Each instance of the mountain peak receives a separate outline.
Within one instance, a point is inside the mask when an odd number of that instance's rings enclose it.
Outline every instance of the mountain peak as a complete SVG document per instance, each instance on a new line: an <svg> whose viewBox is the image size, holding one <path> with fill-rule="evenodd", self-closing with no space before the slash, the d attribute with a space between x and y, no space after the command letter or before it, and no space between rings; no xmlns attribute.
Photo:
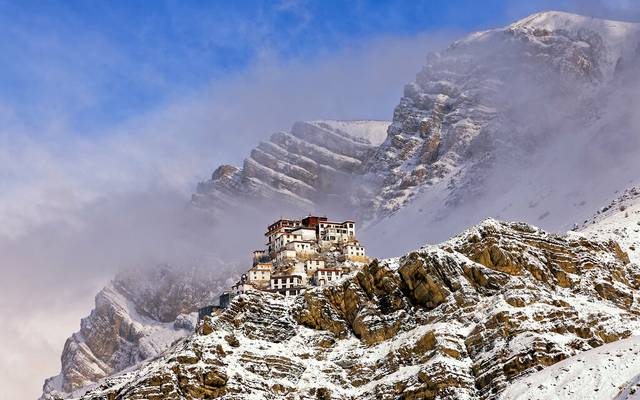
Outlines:
<svg viewBox="0 0 640 400"><path fill-rule="evenodd" d="M510 25L507 29L533 29L551 31L563 30L572 31L576 31L582 29L587 29L595 31L608 37L619 36L626 34L630 30L638 30L640 24L635 23L603 19L591 17L560 11L546 11L533 14L518 21Z"/></svg>

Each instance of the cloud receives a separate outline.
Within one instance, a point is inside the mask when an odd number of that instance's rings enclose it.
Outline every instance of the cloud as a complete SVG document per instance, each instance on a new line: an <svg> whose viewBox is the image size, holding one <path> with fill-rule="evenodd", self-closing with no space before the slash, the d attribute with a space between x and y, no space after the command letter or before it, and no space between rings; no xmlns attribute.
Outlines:
<svg viewBox="0 0 640 400"><path fill-rule="evenodd" d="M188 265L216 266L220 257L243 257L250 248L261 245L259 232L243 243L231 246L206 218L195 214L186 206L197 181L204 179L221 163L240 163L250 148L276 130L288 129L295 120L324 118L389 119L406 83L413 79L430 49L441 47L450 40L447 33L406 37L383 37L316 54L312 59L283 59L265 49L250 67L186 94L174 95L171 100L114 126L105 126L87 136L68 120L66 107L46 113L45 123L33 123L6 101L0 100L0 235L1 273L0 323L7 328L0 333L0 386L9 398L36 397L44 377L58 373L60 354L65 338L78 327L79 319L90 310L94 293L119 269L165 262ZM72 83L82 92L100 89L81 81ZM255 230L273 217L261 216ZM249 218L235 221L244 227L250 226ZM25 293L32 294L25 304ZM89 79L80 73L78 80Z"/></svg>

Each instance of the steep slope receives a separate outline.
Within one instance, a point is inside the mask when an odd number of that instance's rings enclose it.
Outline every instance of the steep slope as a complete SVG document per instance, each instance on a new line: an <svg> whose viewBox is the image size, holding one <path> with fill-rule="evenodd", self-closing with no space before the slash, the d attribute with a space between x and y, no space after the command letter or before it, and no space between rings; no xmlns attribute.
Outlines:
<svg viewBox="0 0 640 400"><path fill-rule="evenodd" d="M616 240L629 255L632 261L640 264L640 187L633 187L626 190L618 197L612 201L606 206L601 208L594 216L584 221L578 230L588 236L596 238L609 239Z"/></svg>
<svg viewBox="0 0 640 400"><path fill-rule="evenodd" d="M398 259L372 263L362 271L326 287L314 289L292 299L262 292L250 292L234 300L230 308L200 325L199 332L177 344L158 359L136 369L108 379L79 397L83 399L201 398L254 399L317 398L324 399L489 399L498 398L510 382L584 351L630 336L640 328L638 313L639 266L631 263L615 242L589 240L578 234L550 235L529 225L489 220L440 245L425 247Z"/></svg>
<svg viewBox="0 0 640 400"><path fill-rule="evenodd" d="M631 399L633 394L638 392L638 388L640 365L640 336L634 336L627 339L623 339L576 355L517 381L510 385L501 396L501 400L548 400L583 399L613 399L618 400Z"/></svg>
<svg viewBox="0 0 640 400"><path fill-rule="evenodd" d="M225 286L225 282L209 272L197 269L185 270L165 267L150 269L140 269L120 274L106 287L96 295L95 308L88 317L82 319L80 329L66 341L61 358L62 367L60 375L47 379L43 389L45 398L64 392L72 392L147 359L155 357L167 349L176 341L192 333L197 318L193 313L200 307L210 304Z"/></svg>
<svg viewBox="0 0 640 400"><path fill-rule="evenodd" d="M334 208L343 203L348 205L351 200L349 194L345 195L345 190L350 187L352 177L357 175L363 163L383 140L389 123L382 121L324 121L295 122L290 132L279 132L272 135L270 140L259 144L245 161L242 168L226 165L220 166L213 174L211 180L199 184L192 201L199 207L217 210L227 210L236 206L240 201L244 207L255 202L275 201L310 210L330 204Z"/></svg>

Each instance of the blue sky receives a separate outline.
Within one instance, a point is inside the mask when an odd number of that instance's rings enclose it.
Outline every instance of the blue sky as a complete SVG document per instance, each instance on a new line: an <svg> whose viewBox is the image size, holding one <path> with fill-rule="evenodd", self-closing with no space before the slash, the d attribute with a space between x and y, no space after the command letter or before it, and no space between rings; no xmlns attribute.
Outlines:
<svg viewBox="0 0 640 400"><path fill-rule="evenodd" d="M625 1L506 1L502 0L420 1L310 1L285 0L273 1L0 1L0 48L5 60L0 66L0 99L7 113L36 128L42 128L55 117L84 134L90 134L183 95L187 95L230 75L241 73L266 54L285 60L309 60L334 52L344 47L387 35L408 36L445 29L463 32L504 25L531 12L552 8L624 15Z"/></svg>

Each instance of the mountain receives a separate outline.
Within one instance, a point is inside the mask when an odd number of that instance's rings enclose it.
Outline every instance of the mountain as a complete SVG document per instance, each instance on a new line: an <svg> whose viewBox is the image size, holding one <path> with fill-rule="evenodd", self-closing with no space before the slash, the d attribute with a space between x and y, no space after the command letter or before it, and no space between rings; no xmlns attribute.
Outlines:
<svg viewBox="0 0 640 400"><path fill-rule="evenodd" d="M226 279L219 279L219 275L199 269L181 269L163 266L152 269L138 269L121 273L95 296L95 307L87 317L82 319L80 329L66 341L61 358L61 374L46 380L43 390L43 399L55 398L65 393L70 393L143 361L157 356L166 350L175 342L193 333L198 308L212 303L227 284Z"/></svg>
<svg viewBox="0 0 640 400"><path fill-rule="evenodd" d="M636 133L640 125L632 110L638 96L639 81L636 74L640 52L640 25L601 20L557 12L535 14L507 27L474 34L453 44L445 51L431 55L415 82L406 87L405 95L396 109L388 137L366 167L381 189L374 203L394 214L379 219L365 240L374 244L392 244L392 251L403 251L420 244L412 237L437 242L487 216L503 219L527 221L555 231L565 231L586 218L615 192L638 180L640 141Z"/></svg>
<svg viewBox="0 0 640 400"><path fill-rule="evenodd" d="M220 166L214 172L210 180L200 183L193 197L193 203L200 207L220 211L232 209L240 202L243 208L249 205L259 206L263 201L283 202L299 209L311 210L350 204L350 196L344 194L354 176L358 175L364 161L368 159L376 147L383 141L389 123L382 121L339 121L323 120L319 121L296 122L289 132L278 132L273 134L268 141L259 144L245 161L242 168L229 165Z"/></svg>
<svg viewBox="0 0 640 400"><path fill-rule="evenodd" d="M236 298L227 310L204 321L196 334L181 341L157 359L103 381L78 397L82 399L199 398L246 399L316 398L321 399L453 399L496 399L503 393L517 393L520 379L575 355L609 343L617 343L620 350L638 341L620 342L639 331L637 291L640 287L640 266L633 264L615 242L589 240L581 234L552 235L527 224L488 220L439 245L423 247L400 258L371 263L361 271L328 286L309 290L304 295L287 298L264 292L251 292ZM610 375L612 384L620 386L628 375Z"/></svg>

